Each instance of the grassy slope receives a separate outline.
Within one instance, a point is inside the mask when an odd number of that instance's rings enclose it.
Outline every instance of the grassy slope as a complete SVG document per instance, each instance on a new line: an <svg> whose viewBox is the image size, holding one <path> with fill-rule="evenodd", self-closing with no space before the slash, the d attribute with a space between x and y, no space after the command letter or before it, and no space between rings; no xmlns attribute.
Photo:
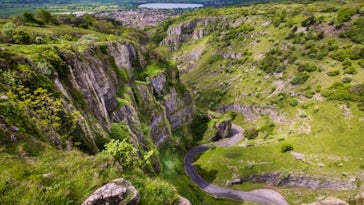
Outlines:
<svg viewBox="0 0 364 205"><path fill-rule="evenodd" d="M234 103L244 105L273 105L287 117L280 123L276 123L273 131L267 134L260 132L256 139L242 142L240 146L232 148L219 148L206 152L197 160L196 165L201 167L201 173L217 184L224 185L226 181L238 176L243 176L270 171L285 171L348 180L355 178L363 172L363 152L364 148L363 137L364 126L363 122L364 112L357 109L358 102L322 100L315 98L305 97L305 91L309 86L314 93L319 94L323 90L328 88L335 82L340 82L342 78L344 69L341 61L331 58L332 52L320 59L304 54L308 52L308 45L313 44L320 50L328 45L328 42L334 40L341 50L363 46L352 42L346 38L339 38L337 33L327 33L322 40L305 40L301 43L294 43L292 39L285 39L289 32L294 26L301 28L301 22L311 15L318 17L323 16L323 23L310 29L317 32L331 21L336 22L337 12L321 12L327 7L326 2L319 2L312 4L305 5L297 4L277 4L257 5L248 7L220 9L209 14L199 11L189 16L216 16L220 14L228 15L228 19L223 22L233 22L242 19L241 28L244 24L254 26L254 31L249 32L247 36L243 34L233 36L230 40L230 45L218 46L226 42L223 37L228 31L236 29L231 26L223 30L217 28L214 33L200 40L188 41L172 56L176 61L182 63L189 60L183 57L183 53L189 53L202 44L205 48L200 59L195 61L196 65L192 71L182 76L184 82L189 85L193 92L196 103L201 107L215 109L221 105ZM283 51L283 55L294 56L298 59L293 63L286 63L286 70L282 75L268 74L261 70L257 66L266 53L273 48L277 48ZM292 85L290 81L297 72L298 64L310 63L317 66L317 70L309 73L309 78L303 85ZM291 143L296 151L305 154L307 160L310 164L297 161L288 153L282 154L280 150L282 138L286 143ZM239 117L234 122L246 128L253 127L258 129L264 126L265 120L261 117L254 121ZM364 71L358 64L359 60L352 60L352 65L358 73L350 76L352 85L363 82ZM243 57L247 57L245 63L236 62L232 59L224 59L217 57L220 53L229 52L246 53ZM271 19L275 12L280 13L284 10L288 12L285 20L277 27L271 24ZM326 191L312 191L304 190L306 197L294 204L312 200L318 195ZM291 202L297 200L300 189L289 189L283 188L283 192L289 196ZM363 5L359 0L346 4L335 3L336 8L346 7L362 9ZM340 75L333 77L328 76L327 71L340 70ZM330 193L340 196L345 195L346 199L353 197L352 193ZM289 105L290 99L298 99L298 106ZM345 24L348 28L357 17ZM343 106L348 107L349 115L343 111ZM284 93L285 97L279 99L278 93ZM216 34L220 37L209 40ZM235 13L244 13L246 17ZM217 90L226 93L221 95ZM284 84L280 89L278 84ZM291 96L291 92L298 96ZM306 116L300 115L306 112ZM269 162L262 164L258 162ZM323 163L323 167L318 166Z"/></svg>

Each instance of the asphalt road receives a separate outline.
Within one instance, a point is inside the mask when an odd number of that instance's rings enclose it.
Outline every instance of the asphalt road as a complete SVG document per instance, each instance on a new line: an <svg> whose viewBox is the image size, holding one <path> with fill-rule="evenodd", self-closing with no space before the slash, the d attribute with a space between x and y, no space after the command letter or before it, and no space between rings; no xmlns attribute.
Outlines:
<svg viewBox="0 0 364 205"><path fill-rule="evenodd" d="M215 197L222 198L228 198L240 201L247 201L256 203L264 205L288 205L288 204L281 194L273 190L269 189L257 189L249 192L236 190L218 186L212 184L204 180L197 172L193 165L194 159L196 155L209 149L209 145L205 144L193 148L187 153L184 159L184 168L187 175L190 176L191 180L197 185L204 191L210 194ZM218 146L227 147L235 145L239 140L243 138L243 129L238 126L233 124L232 129L232 136L229 138L215 142L214 141L214 145Z"/></svg>

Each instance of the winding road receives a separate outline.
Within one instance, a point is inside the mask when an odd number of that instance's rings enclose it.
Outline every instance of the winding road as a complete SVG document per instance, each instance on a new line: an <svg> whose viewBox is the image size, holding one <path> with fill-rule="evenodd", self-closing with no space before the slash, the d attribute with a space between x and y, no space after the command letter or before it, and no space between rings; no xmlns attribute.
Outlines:
<svg viewBox="0 0 364 205"><path fill-rule="evenodd" d="M240 201L247 201L257 203L263 205L289 205L279 192L269 189L257 189L249 192L236 190L218 186L212 184L204 180L197 172L193 165L194 159L196 155L209 149L209 145L205 144L193 148L187 153L184 159L184 168L187 175L190 176L191 180L197 185L204 191L216 197L221 198L228 198ZM233 123L232 128L232 136L229 138L227 138L213 143L217 146L226 147L233 146L243 138L243 129Z"/></svg>

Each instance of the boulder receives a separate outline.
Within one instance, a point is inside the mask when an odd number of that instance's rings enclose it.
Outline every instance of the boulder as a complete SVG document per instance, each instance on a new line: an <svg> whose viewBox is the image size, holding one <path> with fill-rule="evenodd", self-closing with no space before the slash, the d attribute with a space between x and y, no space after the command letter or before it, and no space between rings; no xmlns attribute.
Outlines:
<svg viewBox="0 0 364 205"><path fill-rule="evenodd" d="M97 190L82 203L82 205L122 205L120 204L127 205L134 205L138 204L140 199L139 194L139 193L132 184L128 181L124 179L120 178L120 179L113 180L113 181L107 184L106 184ZM127 198L125 197L128 196Z"/></svg>
<svg viewBox="0 0 364 205"><path fill-rule="evenodd" d="M181 196L179 196L178 201L178 203L176 204L181 205L191 205L190 201L187 199Z"/></svg>
<svg viewBox="0 0 364 205"><path fill-rule="evenodd" d="M223 119L225 120L220 120L215 122L214 127L216 131L216 133L212 140L212 141L216 141L223 138L229 137L231 133L231 129L232 125L231 119Z"/></svg>

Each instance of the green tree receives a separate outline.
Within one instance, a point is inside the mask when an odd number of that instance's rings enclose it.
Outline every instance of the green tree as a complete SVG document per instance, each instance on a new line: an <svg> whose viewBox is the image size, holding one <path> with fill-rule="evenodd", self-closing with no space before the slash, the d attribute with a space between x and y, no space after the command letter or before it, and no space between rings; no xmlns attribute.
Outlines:
<svg viewBox="0 0 364 205"><path fill-rule="evenodd" d="M6 22L8 23L4 24L1 31L4 36L8 38L12 38L13 35L17 27L16 25L11 22Z"/></svg>
<svg viewBox="0 0 364 205"><path fill-rule="evenodd" d="M52 22L53 17L52 16L49 12L43 9L39 9L41 10L37 10L36 14L36 18L38 19L45 24Z"/></svg>
<svg viewBox="0 0 364 205"><path fill-rule="evenodd" d="M51 136L53 136L60 126L60 122L61 120L58 114L62 109L62 104L61 100L53 97L47 90L42 88L38 88L33 91L26 87L22 85L15 85L7 94L11 100L15 102L18 109L20 111L26 116L34 121L34 126L39 132L48 134Z"/></svg>
<svg viewBox="0 0 364 205"><path fill-rule="evenodd" d="M41 25L43 23L39 21L34 17L34 15L32 13L28 12L24 12L23 15L23 16L25 23L28 23Z"/></svg>

